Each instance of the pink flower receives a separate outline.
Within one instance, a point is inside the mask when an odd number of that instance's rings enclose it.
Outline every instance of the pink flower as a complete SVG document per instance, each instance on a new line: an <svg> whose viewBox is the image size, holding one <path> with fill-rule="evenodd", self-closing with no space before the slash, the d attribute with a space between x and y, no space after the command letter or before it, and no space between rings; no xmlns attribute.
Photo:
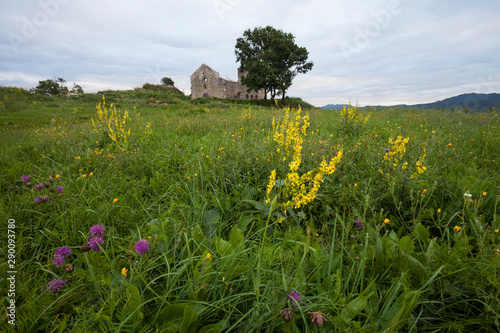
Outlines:
<svg viewBox="0 0 500 333"><path fill-rule="evenodd" d="M104 233L105 229L102 225L93 225L90 229L90 234L94 237L102 238L104 237Z"/></svg>
<svg viewBox="0 0 500 333"><path fill-rule="evenodd" d="M147 240L143 239L144 240L140 240L136 243L135 248L136 253L140 254L141 255L145 255L145 253L149 251L149 243Z"/></svg>
<svg viewBox="0 0 500 333"><path fill-rule="evenodd" d="M57 278L54 278L53 280L49 282L47 287L45 288L48 289L50 293L54 294L58 292L59 292L59 290L65 286L66 280L61 280Z"/></svg>
<svg viewBox="0 0 500 333"><path fill-rule="evenodd" d="M298 292L294 291L291 291L287 296L291 301L291 303L293 307L297 307L298 305L297 301L301 301L301 297Z"/></svg>
<svg viewBox="0 0 500 333"><path fill-rule="evenodd" d="M103 239L98 237L94 237L90 239L88 245L89 246L91 250L95 251L99 251L101 248L103 241Z"/></svg>

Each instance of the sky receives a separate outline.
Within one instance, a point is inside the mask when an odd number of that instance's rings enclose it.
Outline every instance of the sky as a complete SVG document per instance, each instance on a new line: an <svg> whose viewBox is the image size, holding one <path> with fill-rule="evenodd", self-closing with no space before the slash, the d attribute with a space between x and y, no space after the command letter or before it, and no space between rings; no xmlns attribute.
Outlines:
<svg viewBox="0 0 500 333"><path fill-rule="evenodd" d="M190 76L203 62L218 71L222 78L237 80L236 41L245 30L268 25L294 35L296 44L307 49L314 66L310 72L297 75L286 96L300 97L314 105L357 103L361 106L428 103L469 92L484 93L500 92L500 0L308 0L140 0L0 0L0 86L32 88L41 80L63 77L70 89L75 82L88 92L112 89L132 89L147 83L160 83L162 77L170 77L181 91L190 94Z"/></svg>

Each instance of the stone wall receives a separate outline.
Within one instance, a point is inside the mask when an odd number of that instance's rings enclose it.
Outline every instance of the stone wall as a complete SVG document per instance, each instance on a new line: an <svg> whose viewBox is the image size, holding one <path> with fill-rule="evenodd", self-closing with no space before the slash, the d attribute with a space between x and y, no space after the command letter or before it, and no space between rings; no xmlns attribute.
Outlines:
<svg viewBox="0 0 500 333"><path fill-rule="evenodd" d="M238 82L223 79L219 77L219 73L208 66L203 63L191 76L191 99L206 97L228 98L241 99L264 99L265 95L263 90L247 92L247 87L241 84L241 74L238 75Z"/></svg>

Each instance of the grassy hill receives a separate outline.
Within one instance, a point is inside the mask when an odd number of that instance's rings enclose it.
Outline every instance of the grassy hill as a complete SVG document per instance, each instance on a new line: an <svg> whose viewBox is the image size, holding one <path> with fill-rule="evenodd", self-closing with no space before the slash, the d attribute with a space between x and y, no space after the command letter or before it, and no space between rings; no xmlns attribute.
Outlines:
<svg viewBox="0 0 500 333"><path fill-rule="evenodd" d="M0 88L0 194L0 218L5 222L2 231L5 264L1 266L3 291L10 288L7 271L15 271L15 326L9 325L5 310L1 315L1 331L146 332L180 332L283 331L304 332L320 330L340 332L493 332L499 330L500 298L499 272L500 124L498 112L474 113L397 108L378 110L350 108L342 119L339 111L314 108L289 110L241 101L208 99L192 101L175 90L151 86L129 91L107 91L75 97L42 96L15 88Z"/></svg>

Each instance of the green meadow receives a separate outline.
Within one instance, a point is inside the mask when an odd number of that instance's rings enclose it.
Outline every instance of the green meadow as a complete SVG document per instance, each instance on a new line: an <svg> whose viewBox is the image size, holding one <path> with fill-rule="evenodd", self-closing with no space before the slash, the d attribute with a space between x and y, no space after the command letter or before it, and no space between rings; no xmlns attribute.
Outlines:
<svg viewBox="0 0 500 333"><path fill-rule="evenodd" d="M480 113L395 108L375 109L319 110L298 99L288 100L289 106L279 107L270 102L203 99L192 101L174 89L151 85L130 91L108 91L76 97L44 96L16 88L0 87L0 219L2 243L0 272L2 307L0 330L7 332L492 332L500 332L500 123L498 111ZM11 284L9 271L16 271L14 297L8 296ZM14 298L15 312L8 309Z"/></svg>

